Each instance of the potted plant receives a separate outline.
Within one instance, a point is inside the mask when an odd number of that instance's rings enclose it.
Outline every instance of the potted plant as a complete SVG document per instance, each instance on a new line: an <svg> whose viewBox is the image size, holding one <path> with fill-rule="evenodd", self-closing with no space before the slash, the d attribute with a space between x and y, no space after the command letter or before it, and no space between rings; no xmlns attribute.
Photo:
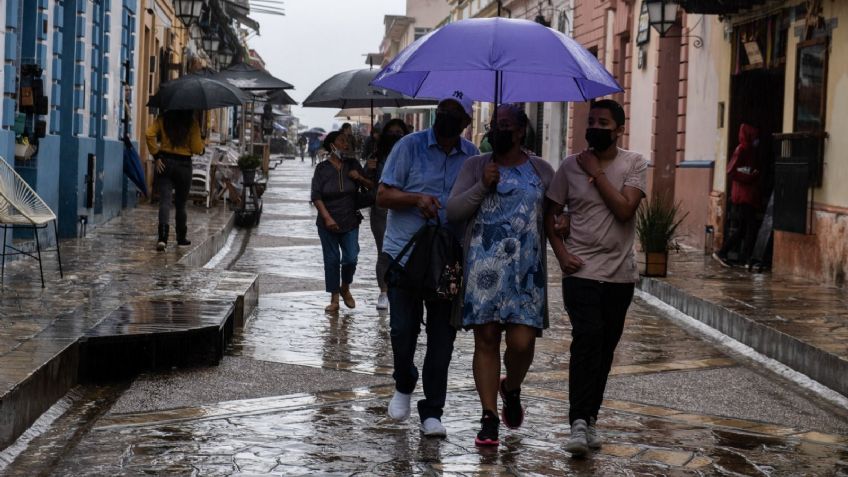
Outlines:
<svg viewBox="0 0 848 477"><path fill-rule="evenodd" d="M636 231L642 250L645 254L645 267L642 274L648 276L665 277L667 274L668 250L679 250L677 230L688 214L681 215L680 206L663 197L654 197L649 201L642 203L637 211L636 224Z"/></svg>
<svg viewBox="0 0 848 477"><path fill-rule="evenodd" d="M255 155L247 154L240 157L238 161L238 166L242 172L242 181L244 185L252 185L255 180L256 169L260 167L261 163L261 159Z"/></svg>

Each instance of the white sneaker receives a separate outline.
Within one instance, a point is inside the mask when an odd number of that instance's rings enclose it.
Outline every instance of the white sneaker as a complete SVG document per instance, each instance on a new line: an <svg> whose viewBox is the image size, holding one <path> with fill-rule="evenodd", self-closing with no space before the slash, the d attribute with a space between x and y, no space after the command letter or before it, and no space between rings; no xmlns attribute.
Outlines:
<svg viewBox="0 0 848 477"><path fill-rule="evenodd" d="M427 437L438 437L442 438L446 437L446 430L439 419L433 417L425 419L421 424L420 427L422 433Z"/></svg>
<svg viewBox="0 0 848 477"><path fill-rule="evenodd" d="M579 419L573 422L571 426L571 436L565 446L565 450L572 454L573 457L581 457L587 454L589 450L587 439L587 424L585 420Z"/></svg>
<svg viewBox="0 0 848 477"><path fill-rule="evenodd" d="M589 421L586 434L587 438L587 444L590 449L596 450L602 448L603 440L600 436L597 431L595 418L590 418Z"/></svg>
<svg viewBox="0 0 848 477"><path fill-rule="evenodd" d="M410 415L410 405L412 394L408 394L402 393L396 390L388 405L388 415L393 419L399 421L406 420Z"/></svg>
<svg viewBox="0 0 848 477"><path fill-rule="evenodd" d="M388 297L386 293L380 293L380 294L377 301L376 308L378 310L388 310L389 306L389 301Z"/></svg>

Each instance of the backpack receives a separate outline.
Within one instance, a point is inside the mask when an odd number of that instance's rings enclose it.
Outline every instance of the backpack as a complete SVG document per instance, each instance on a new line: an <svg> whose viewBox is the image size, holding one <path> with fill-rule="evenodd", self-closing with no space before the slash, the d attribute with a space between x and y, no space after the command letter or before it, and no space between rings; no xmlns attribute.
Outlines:
<svg viewBox="0 0 848 477"><path fill-rule="evenodd" d="M427 223L419 229L390 264L385 275L386 283L390 286L402 288L411 292L417 297L427 301L436 300L451 301L460 294L463 276L463 250L451 231L438 220L436 224ZM401 265L401 260L414 245L405 265Z"/></svg>

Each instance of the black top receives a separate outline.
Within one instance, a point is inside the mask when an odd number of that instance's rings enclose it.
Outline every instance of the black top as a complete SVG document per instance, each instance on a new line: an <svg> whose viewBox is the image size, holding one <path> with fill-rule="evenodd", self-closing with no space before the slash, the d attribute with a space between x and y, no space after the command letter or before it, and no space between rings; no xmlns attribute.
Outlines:
<svg viewBox="0 0 848 477"><path fill-rule="evenodd" d="M359 185L347 176L351 170L357 170L361 175L365 175L361 165L355 160L345 160L340 171L328 160L321 162L316 166L312 180L311 193L311 201L319 200L323 201L330 215L339 226L339 233L343 233L358 227L359 223L356 206L356 193ZM319 215L316 222L319 227L326 227L323 218Z"/></svg>

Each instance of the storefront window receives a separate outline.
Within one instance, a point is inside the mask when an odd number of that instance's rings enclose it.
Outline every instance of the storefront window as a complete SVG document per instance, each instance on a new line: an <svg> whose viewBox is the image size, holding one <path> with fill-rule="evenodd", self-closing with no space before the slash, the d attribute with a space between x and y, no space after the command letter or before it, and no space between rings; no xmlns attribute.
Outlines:
<svg viewBox="0 0 848 477"><path fill-rule="evenodd" d="M824 122L828 60L826 39L818 39L801 43L797 50L797 64L795 84L796 93L795 106L794 131L815 132L824 130Z"/></svg>

